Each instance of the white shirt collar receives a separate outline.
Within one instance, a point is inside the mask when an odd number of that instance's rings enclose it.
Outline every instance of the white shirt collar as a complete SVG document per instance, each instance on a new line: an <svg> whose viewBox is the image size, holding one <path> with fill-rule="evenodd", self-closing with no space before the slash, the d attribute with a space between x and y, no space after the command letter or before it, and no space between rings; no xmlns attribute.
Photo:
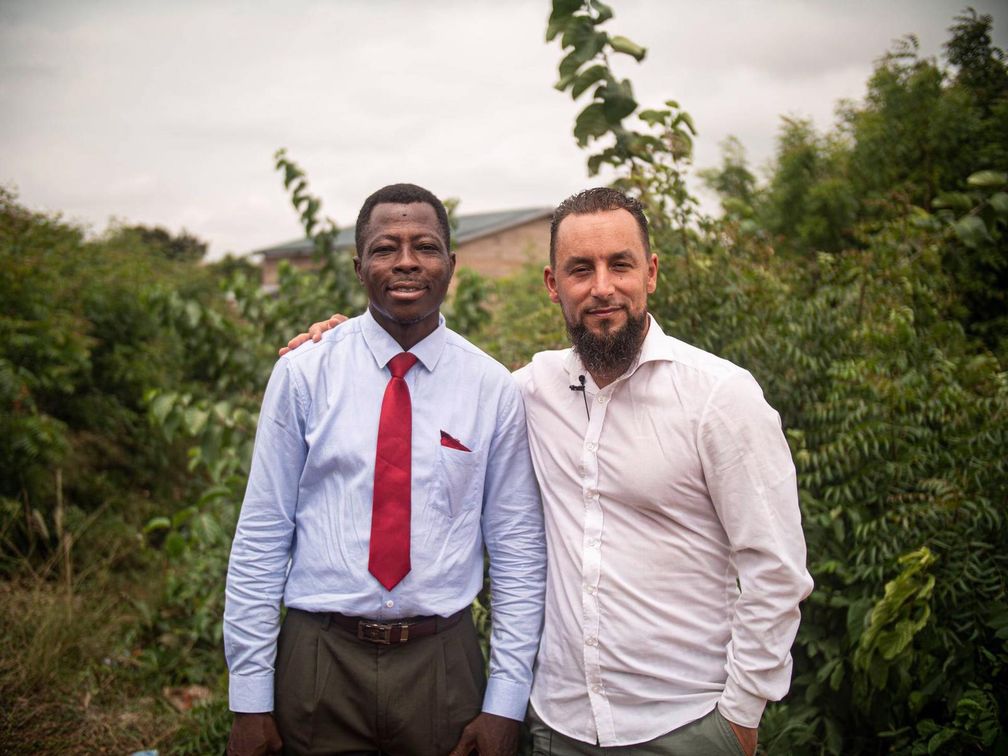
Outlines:
<svg viewBox="0 0 1008 756"><path fill-rule="evenodd" d="M653 316L647 313L649 325L640 351L635 360L627 370L609 385L612 386L632 376L639 366L647 362L664 360L671 362L674 358L669 341ZM590 374L585 368L580 357L572 347L564 359L564 366L572 385L576 385L582 375L586 377L586 386L594 393L600 391Z"/></svg>
<svg viewBox="0 0 1008 756"><path fill-rule="evenodd" d="M394 356L404 351L397 341L376 321L368 308L361 317L361 328L364 339L379 368L384 368ZM447 338L447 330L445 318L439 313L438 325L434 331L407 351L416 356L428 371L432 371L440 358Z"/></svg>

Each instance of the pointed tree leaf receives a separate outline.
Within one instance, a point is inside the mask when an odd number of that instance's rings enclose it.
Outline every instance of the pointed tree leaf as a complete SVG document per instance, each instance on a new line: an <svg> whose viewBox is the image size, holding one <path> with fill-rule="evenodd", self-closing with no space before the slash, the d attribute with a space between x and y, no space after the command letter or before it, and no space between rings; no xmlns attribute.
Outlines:
<svg viewBox="0 0 1008 756"><path fill-rule="evenodd" d="M609 130L609 123L606 117L602 103L592 103L579 114L575 122L574 135L578 142L579 146L585 146L592 137L596 138L601 136Z"/></svg>
<svg viewBox="0 0 1008 756"><path fill-rule="evenodd" d="M610 38L609 42L612 48L617 52L629 55L639 62L643 60L646 54L646 49L623 36L618 35Z"/></svg>
<svg viewBox="0 0 1008 756"><path fill-rule="evenodd" d="M989 170L984 170L972 174L966 179L969 186L984 188L995 188L1003 186L1008 182L1008 174L999 171Z"/></svg>
<svg viewBox="0 0 1008 756"><path fill-rule="evenodd" d="M971 248L975 248L985 241L991 240L987 228L982 219L976 216L970 215L960 219L953 224L953 229L956 235L962 243Z"/></svg>
<svg viewBox="0 0 1008 756"><path fill-rule="evenodd" d="M577 99L589 86L606 77L609 72L607 67L598 63L588 68L575 77L571 93L572 98Z"/></svg>
<svg viewBox="0 0 1008 756"><path fill-rule="evenodd" d="M990 197L988 201L991 206L999 216L1003 218L1008 217L1008 193L1002 192L998 192Z"/></svg>
<svg viewBox="0 0 1008 756"><path fill-rule="evenodd" d="M608 5L598 0L591 0L591 5L595 10L597 14L596 23L603 23L611 19L614 15L611 7Z"/></svg>

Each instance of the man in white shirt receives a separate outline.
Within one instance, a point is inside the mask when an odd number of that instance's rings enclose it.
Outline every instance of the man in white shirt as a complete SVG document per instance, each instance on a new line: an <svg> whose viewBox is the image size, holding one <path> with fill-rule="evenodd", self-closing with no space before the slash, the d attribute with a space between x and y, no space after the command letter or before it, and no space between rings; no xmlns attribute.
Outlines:
<svg viewBox="0 0 1008 756"><path fill-rule="evenodd" d="M765 702L780 699L790 687L791 648L799 622L798 603L811 592L792 459L778 419L751 374L729 362L665 335L646 309L657 282L658 258L650 251L646 218L639 203L612 189L597 188L572 196L557 208L551 227L551 260L543 275L551 300L561 305L573 348L539 354L516 374L525 402L532 458L543 499L548 549L545 624L534 675L529 716L535 754L753 754ZM312 326L315 338L339 319Z"/></svg>
<svg viewBox="0 0 1008 756"><path fill-rule="evenodd" d="M557 207L551 230L551 259L543 277L551 300L561 305L573 349L538 354L516 374L525 401L531 451L545 511L548 561L545 626L535 669L529 719L537 754L594 754L636 744L626 753L753 753L765 702L782 698L790 685L790 650L799 622L798 604L810 592L793 463L778 417L749 373L729 362L665 335L646 309L657 282L658 259L649 246L646 220L639 203L615 190L598 187L573 196Z"/></svg>

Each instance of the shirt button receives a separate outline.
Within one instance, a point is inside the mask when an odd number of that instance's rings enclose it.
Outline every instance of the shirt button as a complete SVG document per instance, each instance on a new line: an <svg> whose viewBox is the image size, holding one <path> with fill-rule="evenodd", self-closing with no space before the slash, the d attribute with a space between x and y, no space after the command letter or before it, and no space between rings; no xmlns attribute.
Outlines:
<svg viewBox="0 0 1008 756"><path fill-rule="evenodd" d="M394 605L394 601L390 599L385 602L385 606L391 609Z"/></svg>
<svg viewBox="0 0 1008 756"><path fill-rule="evenodd" d="M590 637L585 640L585 644L588 646L595 646L597 643L597 639L593 637ZM594 690L598 693L598 686L595 686Z"/></svg>
<svg viewBox="0 0 1008 756"><path fill-rule="evenodd" d="M589 451L593 451L597 448L597 444L594 442L590 441L586 443L586 447Z"/></svg>
<svg viewBox="0 0 1008 756"><path fill-rule="evenodd" d="M601 691L601 686L597 685L593 685L591 689L593 693L600 693Z"/></svg>
<svg viewBox="0 0 1008 756"><path fill-rule="evenodd" d="M586 585L585 584L584 589L588 594L594 594L596 590L594 586L590 585Z"/></svg>
<svg viewBox="0 0 1008 756"><path fill-rule="evenodd" d="M598 547L600 543L601 542L597 539L592 538L594 539L589 540L588 545L591 547Z"/></svg>
<svg viewBox="0 0 1008 756"><path fill-rule="evenodd" d="M599 395L597 399L597 400L600 404L604 403L607 399L607 397L602 395Z"/></svg>

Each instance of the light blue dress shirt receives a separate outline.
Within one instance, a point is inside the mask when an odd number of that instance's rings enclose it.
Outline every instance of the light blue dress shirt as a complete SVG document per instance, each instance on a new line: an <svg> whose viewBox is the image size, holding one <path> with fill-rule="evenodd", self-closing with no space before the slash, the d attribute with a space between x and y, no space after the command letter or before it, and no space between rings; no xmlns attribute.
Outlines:
<svg viewBox="0 0 1008 756"><path fill-rule="evenodd" d="M281 597L286 606L313 612L328 611L386 621L422 615L450 615L468 606L482 586L484 543L490 558L493 621L489 678L482 710L519 720L524 717L542 624L545 578L545 544L541 503L529 455L524 410L519 390L504 367L447 328L442 317L436 330L410 350L419 360L406 376L413 409L412 448L411 571L389 592L368 572L368 564L375 452L380 408L389 376L387 362L403 349L367 312L282 357L275 366L263 400L248 484L231 552L226 591L224 641L230 676L230 709L243 713L273 710L274 669ZM472 451L466 452L442 445L442 431Z"/></svg>

